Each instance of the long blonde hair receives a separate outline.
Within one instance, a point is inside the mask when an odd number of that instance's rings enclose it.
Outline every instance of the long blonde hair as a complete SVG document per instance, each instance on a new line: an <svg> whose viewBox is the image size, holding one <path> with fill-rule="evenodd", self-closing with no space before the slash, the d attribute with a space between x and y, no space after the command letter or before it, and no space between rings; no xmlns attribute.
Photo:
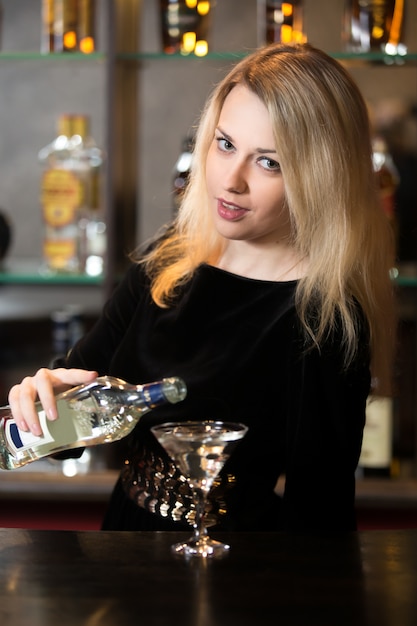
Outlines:
<svg viewBox="0 0 417 626"><path fill-rule="evenodd" d="M308 274L297 284L296 303L298 314L312 345L320 345L337 322L341 323L346 367L350 363L358 347L357 303L361 307L369 327L373 376L382 392L389 388L395 327L393 293L389 273L394 261L393 239L389 224L382 211L373 168L370 129L366 103L351 76L337 61L308 44L281 45L275 44L258 50L238 63L215 88L204 109L196 136L192 174L173 228L143 260L151 278L153 299L159 306L169 306L178 287L188 280L200 263L216 263L225 246L225 241L213 227L205 176L206 159L224 101L234 86L242 84L254 92L268 109L273 127L292 225L293 244L301 257L308 258Z"/></svg>

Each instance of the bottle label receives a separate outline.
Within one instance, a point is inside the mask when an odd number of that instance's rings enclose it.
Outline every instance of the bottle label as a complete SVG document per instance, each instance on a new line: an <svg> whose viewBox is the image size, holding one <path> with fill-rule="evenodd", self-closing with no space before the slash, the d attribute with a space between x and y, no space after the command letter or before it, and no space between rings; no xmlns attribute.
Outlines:
<svg viewBox="0 0 417 626"><path fill-rule="evenodd" d="M367 403L366 416L366 423L363 434L363 442L359 465L366 468L384 468L389 467L392 459L392 398L370 398Z"/></svg>
<svg viewBox="0 0 417 626"><path fill-rule="evenodd" d="M93 413L86 409L94 410L86 403L81 404L76 402L71 406L64 400L57 400L59 419L51 421L46 418L45 411L37 410L43 435L38 437L30 432L19 430L14 419L6 419L4 425L5 438L10 451L15 455L31 450L33 455L32 460L53 453L78 441L83 446L86 439L91 438L93 431Z"/></svg>
<svg viewBox="0 0 417 626"><path fill-rule="evenodd" d="M26 432L19 429L14 419L7 419L5 425L5 432L6 440L10 449L15 453L22 452L33 447L41 443L43 444L53 442L54 440L48 428L46 418L44 412L40 412L39 415L43 435L39 437L30 432Z"/></svg>
<svg viewBox="0 0 417 626"><path fill-rule="evenodd" d="M56 228L62 228L73 222L76 217L76 211L83 201L83 188L80 180L71 171L62 169L51 169L44 173L42 181L42 194L41 198L45 223Z"/></svg>
<svg viewBox="0 0 417 626"><path fill-rule="evenodd" d="M62 240L57 240L59 241L45 239L43 246L43 256L48 262L49 267L53 269L59 270L67 268L76 257L77 253L77 242L74 236L74 239Z"/></svg>
<svg viewBox="0 0 417 626"><path fill-rule="evenodd" d="M152 409L166 402L166 398L163 392L163 386L159 383L154 383L156 384L151 384L143 389L144 397L147 406Z"/></svg>

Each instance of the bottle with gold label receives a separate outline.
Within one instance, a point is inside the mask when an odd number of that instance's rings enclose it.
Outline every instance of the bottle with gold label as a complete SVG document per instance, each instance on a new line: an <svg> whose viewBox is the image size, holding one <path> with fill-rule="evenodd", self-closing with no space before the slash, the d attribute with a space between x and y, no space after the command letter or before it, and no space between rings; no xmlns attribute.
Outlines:
<svg viewBox="0 0 417 626"><path fill-rule="evenodd" d="M54 141L39 152L39 160L44 165L45 169L41 179L41 203L44 227L43 250L44 269L51 272L76 273L82 270L79 252L79 216L88 195L88 188L86 184L88 178L85 164L80 163L74 157L71 139L73 135L73 125L74 117L70 115L62 115L58 121L58 135Z"/></svg>

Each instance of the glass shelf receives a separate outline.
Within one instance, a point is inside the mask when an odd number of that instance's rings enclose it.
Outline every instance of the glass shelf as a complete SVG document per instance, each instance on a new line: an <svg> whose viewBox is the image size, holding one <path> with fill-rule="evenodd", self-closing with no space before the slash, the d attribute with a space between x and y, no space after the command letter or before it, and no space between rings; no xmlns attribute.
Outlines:
<svg viewBox="0 0 417 626"><path fill-rule="evenodd" d="M179 53L172 54L168 54L161 52L120 52L115 56L119 60L137 61L146 60L204 60L204 59L233 61L243 58L252 52L252 50L243 50L239 51L220 51L209 52L205 57L199 57L193 54L183 55ZM51 61L55 62L66 61L91 61L104 60L107 55L103 52L97 52L89 54L79 53L54 53L44 54L40 52L32 52L4 51L0 53L0 61L16 61L20 60ZM329 54L338 60L362 63L381 63L387 66L393 66L413 64L417 63L417 53L409 53L405 55L388 55L376 52L368 53L332 52Z"/></svg>
<svg viewBox="0 0 417 626"><path fill-rule="evenodd" d="M39 260L6 260L0 266L0 285L24 285L89 285L102 285L104 281L104 275L92 276L84 274L69 274L47 273L43 271Z"/></svg>
<svg viewBox="0 0 417 626"><path fill-rule="evenodd" d="M149 60L202 60L206 59L217 60L238 60L250 54L252 50L242 51L209 52L205 57L199 57L193 54L183 55L179 53L172 54L168 54L161 52L122 52L117 54L116 58L120 60L134 61ZM389 55L377 52L365 53L339 52L334 52L329 54L334 58L341 61L357 62L365 64L372 63L380 63L386 66L395 66L413 64L417 63L417 53L409 53L405 55Z"/></svg>
<svg viewBox="0 0 417 626"><path fill-rule="evenodd" d="M394 282L397 286L402 287L417 287L417 276L401 276L401 275L394 279Z"/></svg>
<svg viewBox="0 0 417 626"><path fill-rule="evenodd" d="M106 55L102 52L97 52L89 54L79 53L52 53L44 54L40 52L10 52L4 51L0 53L0 61L32 60L53 61L96 61L105 59Z"/></svg>
<svg viewBox="0 0 417 626"><path fill-rule="evenodd" d="M187 61L192 60L196 61L201 60L239 60L249 55L252 51L226 51L222 52L210 52L206 55L201 57L190 53L191 54L184 55L179 53L169 54L161 52L123 52L117 53L116 58L120 60L142 61L143 60L182 60Z"/></svg>

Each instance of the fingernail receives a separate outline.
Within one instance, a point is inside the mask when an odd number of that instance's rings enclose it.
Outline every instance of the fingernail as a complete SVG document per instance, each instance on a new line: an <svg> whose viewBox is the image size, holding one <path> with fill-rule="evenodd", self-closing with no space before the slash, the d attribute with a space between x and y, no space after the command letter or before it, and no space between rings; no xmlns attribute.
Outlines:
<svg viewBox="0 0 417 626"><path fill-rule="evenodd" d="M48 418L52 421L56 420L58 417L56 409L52 408L48 410Z"/></svg>
<svg viewBox="0 0 417 626"><path fill-rule="evenodd" d="M29 430L28 426L26 422L22 420L18 425L19 430L23 431L24 432L28 432Z"/></svg>
<svg viewBox="0 0 417 626"><path fill-rule="evenodd" d="M31 425L31 432L36 436L41 436L42 434L42 430L40 426L36 423L35 423Z"/></svg>

